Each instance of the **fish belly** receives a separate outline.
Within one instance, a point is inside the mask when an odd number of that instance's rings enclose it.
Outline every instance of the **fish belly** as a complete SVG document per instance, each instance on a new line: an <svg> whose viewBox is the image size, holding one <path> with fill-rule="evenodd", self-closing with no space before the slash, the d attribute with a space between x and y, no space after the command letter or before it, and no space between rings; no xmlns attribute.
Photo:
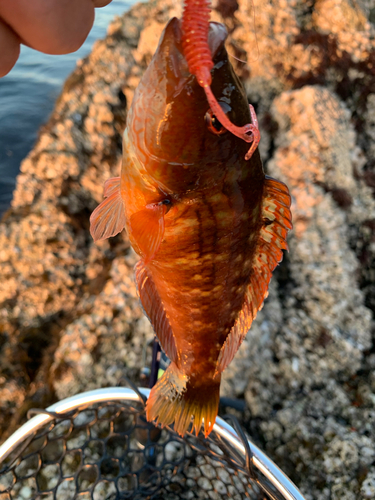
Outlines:
<svg viewBox="0 0 375 500"><path fill-rule="evenodd" d="M169 320L176 342L179 368L191 376L199 375L204 378L212 378L221 348L241 310L252 270L252 265L261 224L261 196L243 199L240 206L220 190L213 192L202 194L189 204L182 204L166 215L164 240L156 256L147 266L152 276Z"/></svg>

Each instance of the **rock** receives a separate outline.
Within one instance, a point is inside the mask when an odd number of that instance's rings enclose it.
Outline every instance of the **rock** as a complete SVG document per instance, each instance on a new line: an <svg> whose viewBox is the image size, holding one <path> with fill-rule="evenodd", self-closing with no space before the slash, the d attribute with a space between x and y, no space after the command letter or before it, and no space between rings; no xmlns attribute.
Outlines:
<svg viewBox="0 0 375 500"><path fill-rule="evenodd" d="M286 273L286 279L278 283L278 297L281 313L278 329L270 336L266 349L259 352L253 362L245 395L253 418L261 420L260 427L270 454L274 453L277 457L288 456L291 463L286 469L289 473L312 498L345 498L358 498L360 486L358 469L371 465L373 459L364 460L360 450L372 442L368 436L375 436L374 421L370 426L370 434L359 426L356 419L374 405L373 394L358 405L352 385L356 385L368 352L372 347L372 313L364 304L365 297L358 285L358 262L351 248L348 223L360 225L375 209L374 201L368 187L353 177L350 153L355 147L354 134L345 118L348 114L331 92L318 86L306 86L299 90L285 91L275 99L271 111L279 127L275 140L276 150L268 165L270 174L280 178L290 186L293 198L294 231L289 241L290 253L279 273ZM337 189L349 193L352 203L343 205L333 195ZM266 322L268 309L266 304L264 311Z"/></svg>
<svg viewBox="0 0 375 500"><path fill-rule="evenodd" d="M274 274L269 295L238 354L223 376L222 395L245 399L247 408L240 423L304 492L307 500L369 499L375 496L375 367L374 326L375 296L375 120L375 54L374 1L319 0L311 5L293 0L276 0L272 3L239 1L217 0L211 18L226 22L231 35L228 41L229 51L240 60L232 59L258 114L262 136L260 148L267 173L285 182L292 192L294 229L289 239L290 251ZM170 0L139 4L111 23L106 39L96 43L91 55L80 63L65 84L49 122L41 131L36 147L23 162L12 205L0 225L0 258L2 273L0 287L0 427L4 432L13 430L30 406L47 406L50 402L88 389L113 385L124 375L141 385L141 367L149 365L150 350L146 347L154 336L137 300L132 269L136 260L125 234L94 246L88 231L88 216L102 197L104 180L118 173L121 154L121 136L135 87L153 54L162 28L172 15L180 16L181 6Z"/></svg>

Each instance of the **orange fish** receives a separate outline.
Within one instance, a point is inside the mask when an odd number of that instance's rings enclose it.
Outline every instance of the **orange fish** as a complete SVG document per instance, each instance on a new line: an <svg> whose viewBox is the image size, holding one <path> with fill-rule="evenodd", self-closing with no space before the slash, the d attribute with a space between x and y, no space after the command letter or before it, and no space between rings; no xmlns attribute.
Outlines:
<svg viewBox="0 0 375 500"><path fill-rule="evenodd" d="M197 434L203 423L206 436L211 432L218 410L221 373L233 359L265 298L272 272L282 258L282 250L287 249L286 236L291 227L290 196L284 184L265 175L257 148L249 159L245 159L249 146L243 139L226 130L211 111L204 89L189 71L182 44L181 22L174 17L166 26L155 54L135 93L124 134L122 176L107 181L104 190L105 199L91 215L91 232L95 241L115 235L126 227L131 244L140 257L135 269L136 281L141 302L163 349L171 360L170 366L152 389L146 407L147 419L165 425L174 424L174 429L183 436L192 424ZM228 34L222 24L210 23L208 42L213 61L211 89L225 114L234 125L241 128L252 120L244 90L231 65L224 44Z"/></svg>

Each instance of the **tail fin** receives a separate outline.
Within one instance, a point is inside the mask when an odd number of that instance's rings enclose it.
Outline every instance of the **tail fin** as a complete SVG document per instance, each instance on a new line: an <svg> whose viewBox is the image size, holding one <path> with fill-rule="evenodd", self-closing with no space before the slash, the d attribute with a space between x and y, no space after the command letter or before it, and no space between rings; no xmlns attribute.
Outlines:
<svg viewBox="0 0 375 500"><path fill-rule="evenodd" d="M174 430L182 436L187 432L193 419L192 427L197 436L201 428L203 419L205 436L209 435L213 428L218 411L219 399L220 377L216 377L214 381L197 386L189 381L189 377L183 374L178 368L175 363L172 362L166 371L156 384L152 389L146 405L146 414L148 422L156 419L156 423L163 427L174 423Z"/></svg>

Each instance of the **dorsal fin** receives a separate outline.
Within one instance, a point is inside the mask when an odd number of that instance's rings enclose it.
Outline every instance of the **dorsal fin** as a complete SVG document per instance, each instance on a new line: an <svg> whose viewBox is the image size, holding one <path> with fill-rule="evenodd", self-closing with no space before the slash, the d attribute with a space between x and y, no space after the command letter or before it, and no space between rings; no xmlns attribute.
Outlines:
<svg viewBox="0 0 375 500"><path fill-rule="evenodd" d="M148 205L143 209L133 214L130 218L128 226L129 232L136 243L143 258L146 264L152 259L158 250L163 239L165 227L164 220L164 216L167 209L165 204L159 203L154 203Z"/></svg>
<svg viewBox="0 0 375 500"><path fill-rule="evenodd" d="M154 281L145 267L144 263L141 259L135 266L135 275L138 293L145 312L151 323L163 349L167 355L172 361L177 362L177 350L174 336L167 316L160 297L157 291Z"/></svg>
<svg viewBox="0 0 375 500"><path fill-rule="evenodd" d="M90 232L95 242L104 239L114 236L123 230L126 222L124 206L120 191L120 176L106 181L104 189L104 196L106 199L92 212L90 219Z"/></svg>
<svg viewBox="0 0 375 500"><path fill-rule="evenodd" d="M252 272L242 309L220 352L216 369L217 374L222 372L229 365L245 337L258 311L262 308L264 299L268 296L268 288L272 273L278 263L282 260L283 254L282 249L289 249L286 240L288 230L292 229L290 205L291 200L287 186L281 182L266 176L262 205L262 215L264 224L261 229L252 268Z"/></svg>

